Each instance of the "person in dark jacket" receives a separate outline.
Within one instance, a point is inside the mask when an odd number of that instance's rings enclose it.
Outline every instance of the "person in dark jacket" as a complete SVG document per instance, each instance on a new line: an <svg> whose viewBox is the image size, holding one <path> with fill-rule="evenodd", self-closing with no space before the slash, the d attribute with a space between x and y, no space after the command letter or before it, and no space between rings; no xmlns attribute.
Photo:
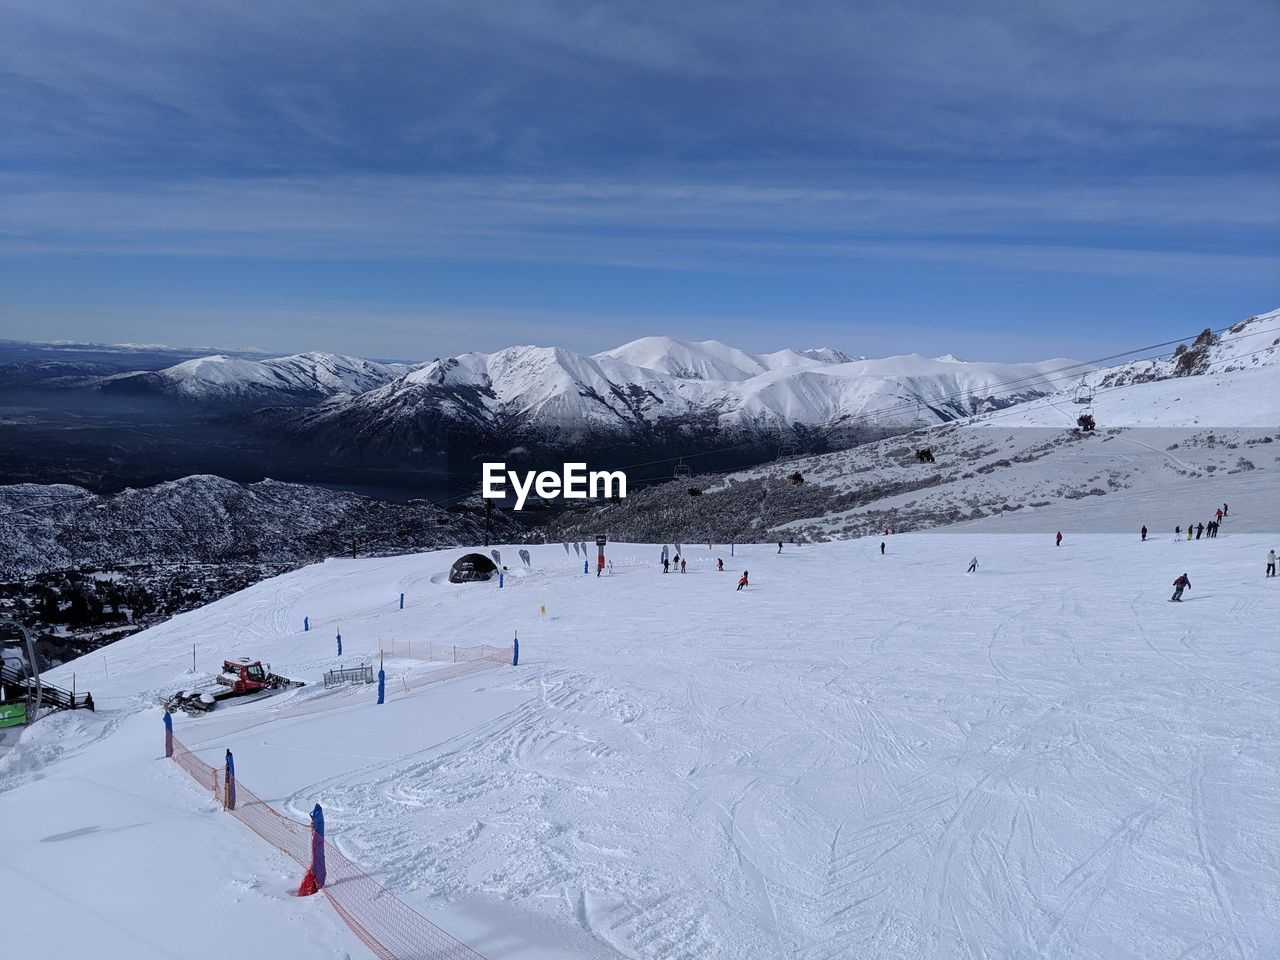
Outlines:
<svg viewBox="0 0 1280 960"><path fill-rule="evenodd" d="M1170 601L1180 602L1183 591L1191 587L1191 582L1185 572L1172 582L1175 589Z"/></svg>
<svg viewBox="0 0 1280 960"><path fill-rule="evenodd" d="M1199 523L1196 528L1195 539L1197 540L1201 539L1204 529L1204 523Z"/></svg>
<svg viewBox="0 0 1280 960"><path fill-rule="evenodd" d="M1055 546L1060 546L1063 538L1063 534L1060 531L1056 533Z"/></svg>
<svg viewBox="0 0 1280 960"><path fill-rule="evenodd" d="M886 547L885 542L882 541L880 544L880 553L884 556Z"/></svg>
<svg viewBox="0 0 1280 960"><path fill-rule="evenodd" d="M723 559L721 558L717 558L717 568L718 572L723 572L724 568Z"/></svg>
<svg viewBox="0 0 1280 960"><path fill-rule="evenodd" d="M669 573L670 561L668 557L664 556L662 560L663 573L665 574Z"/></svg>
<svg viewBox="0 0 1280 960"><path fill-rule="evenodd" d="M1148 530L1144 524L1141 529L1141 539L1144 543L1147 538Z"/></svg>

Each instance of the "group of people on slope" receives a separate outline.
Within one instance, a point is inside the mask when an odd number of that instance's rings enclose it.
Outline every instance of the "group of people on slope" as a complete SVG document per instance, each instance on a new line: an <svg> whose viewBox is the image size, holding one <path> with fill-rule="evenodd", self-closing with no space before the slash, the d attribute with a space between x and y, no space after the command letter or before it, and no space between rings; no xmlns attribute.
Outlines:
<svg viewBox="0 0 1280 960"><path fill-rule="evenodd" d="M664 546L661 557L662 573L668 574L673 564L682 574L686 573L687 560L675 554L674 559L669 557L666 547ZM740 591L748 585L748 571L744 570L736 589ZM717 572L724 572L724 562L722 558L717 558Z"/></svg>
<svg viewBox="0 0 1280 960"><path fill-rule="evenodd" d="M1228 504L1224 502L1221 507L1216 509L1213 519L1205 523L1188 524L1185 533L1185 540L1199 540L1203 537L1209 539L1216 538L1223 519L1228 515ZM1183 530L1179 524L1175 529L1175 540L1182 539ZM1144 526L1143 531L1143 539L1146 539L1146 530Z"/></svg>

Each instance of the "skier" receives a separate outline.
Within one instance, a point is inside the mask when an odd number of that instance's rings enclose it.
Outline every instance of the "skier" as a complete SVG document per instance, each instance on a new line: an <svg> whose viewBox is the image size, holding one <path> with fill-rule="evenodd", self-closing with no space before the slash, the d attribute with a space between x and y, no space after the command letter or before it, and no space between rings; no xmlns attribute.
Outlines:
<svg viewBox="0 0 1280 960"><path fill-rule="evenodd" d="M680 564L680 573L685 575L686 569L686 560L681 559Z"/></svg>
<svg viewBox="0 0 1280 960"><path fill-rule="evenodd" d="M737 591L742 591L748 584L748 571L745 570L737 585Z"/></svg>
<svg viewBox="0 0 1280 960"><path fill-rule="evenodd" d="M1229 512L1227 503L1224 502L1222 508L1223 516L1226 517Z"/></svg>
<svg viewBox="0 0 1280 960"><path fill-rule="evenodd" d="M1215 518L1219 523L1223 516L1223 512L1221 508L1217 508Z"/></svg>
<svg viewBox="0 0 1280 960"><path fill-rule="evenodd" d="M970 563L966 572L969 573L976 572L978 565L978 561L976 557L971 559Z"/></svg>
<svg viewBox="0 0 1280 960"><path fill-rule="evenodd" d="M1185 572L1172 582L1175 589L1170 601L1174 602L1182 602L1181 597L1184 589L1189 589L1191 585L1189 578Z"/></svg>
<svg viewBox="0 0 1280 960"><path fill-rule="evenodd" d="M880 551L881 555L885 555L885 542L882 541L880 544Z"/></svg>
<svg viewBox="0 0 1280 960"><path fill-rule="evenodd" d="M1181 530L1180 526L1175 526L1175 541L1180 540L1181 538Z"/></svg>
<svg viewBox="0 0 1280 960"><path fill-rule="evenodd" d="M662 560L663 574L669 573L670 562L668 557L664 556Z"/></svg>
<svg viewBox="0 0 1280 960"><path fill-rule="evenodd" d="M1187 531L1187 535L1186 537L1187 541L1192 541L1194 534L1194 526L1189 525Z"/></svg>
<svg viewBox="0 0 1280 960"><path fill-rule="evenodd" d="M1197 524L1195 539L1197 540L1201 539L1204 529L1204 524L1202 523Z"/></svg>
<svg viewBox="0 0 1280 960"><path fill-rule="evenodd" d="M722 558L717 558L717 572L724 572L724 564Z"/></svg>
<svg viewBox="0 0 1280 960"><path fill-rule="evenodd" d="M1266 577L1276 577L1276 570L1277 558L1275 550L1273 549L1269 551L1267 556L1266 571Z"/></svg>
<svg viewBox="0 0 1280 960"><path fill-rule="evenodd" d="M1142 542L1145 542L1147 538L1148 530L1144 524L1141 529L1141 538Z"/></svg>
<svg viewBox="0 0 1280 960"><path fill-rule="evenodd" d="M1063 538L1063 534L1059 531L1056 535L1055 546L1060 546Z"/></svg>
<svg viewBox="0 0 1280 960"><path fill-rule="evenodd" d="M779 541L781 542L778 542L778 554L782 554L781 553L783 549L783 542Z"/></svg>

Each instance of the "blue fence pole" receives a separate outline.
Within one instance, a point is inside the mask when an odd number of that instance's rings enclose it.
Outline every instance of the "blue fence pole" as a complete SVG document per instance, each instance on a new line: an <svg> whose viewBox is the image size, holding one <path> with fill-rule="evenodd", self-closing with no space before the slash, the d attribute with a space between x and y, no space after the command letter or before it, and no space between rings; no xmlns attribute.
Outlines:
<svg viewBox="0 0 1280 960"><path fill-rule="evenodd" d="M404 594L402 591L399 596L399 609L404 610Z"/></svg>
<svg viewBox="0 0 1280 960"><path fill-rule="evenodd" d="M304 632L309 631L309 617L304 617Z"/></svg>
<svg viewBox="0 0 1280 960"><path fill-rule="evenodd" d="M340 632L336 636L337 649L337 653L338 657L342 657L342 638Z"/></svg>
<svg viewBox="0 0 1280 960"><path fill-rule="evenodd" d="M518 636L513 636L513 654L512 663L513 667L518 666L519 658L519 645Z"/></svg>
<svg viewBox="0 0 1280 960"><path fill-rule="evenodd" d="M381 667L378 672L377 695L377 704L384 704L385 700L385 671Z"/></svg>
<svg viewBox="0 0 1280 960"><path fill-rule="evenodd" d="M235 779L234 759L231 751L228 748L225 755L225 777L226 799L225 804L227 810L234 811L236 804Z"/></svg>
<svg viewBox="0 0 1280 960"><path fill-rule="evenodd" d="M504 586L504 573L500 571L499 576L499 587L501 590Z"/></svg>
<svg viewBox="0 0 1280 960"><path fill-rule="evenodd" d="M584 561L584 569L583 571L586 575L589 571L589 566L588 561Z"/></svg>
<svg viewBox="0 0 1280 960"><path fill-rule="evenodd" d="M317 802L310 815L313 832L312 837L312 861L311 872L315 879L317 887L321 888L325 885L326 877L324 838L325 832L323 810Z"/></svg>
<svg viewBox="0 0 1280 960"><path fill-rule="evenodd" d="M170 713L166 710L163 717L165 729L165 757L170 759L173 755L173 738L172 717Z"/></svg>

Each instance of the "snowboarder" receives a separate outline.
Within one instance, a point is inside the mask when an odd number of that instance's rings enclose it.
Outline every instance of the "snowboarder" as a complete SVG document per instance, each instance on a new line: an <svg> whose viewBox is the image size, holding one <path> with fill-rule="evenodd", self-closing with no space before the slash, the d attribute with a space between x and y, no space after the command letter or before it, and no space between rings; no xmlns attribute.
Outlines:
<svg viewBox="0 0 1280 960"><path fill-rule="evenodd" d="M1141 529L1141 539L1143 543L1147 539L1148 529L1144 524Z"/></svg>
<svg viewBox="0 0 1280 960"><path fill-rule="evenodd" d="M717 572L724 572L724 564L722 558L717 558Z"/></svg>
<svg viewBox="0 0 1280 960"><path fill-rule="evenodd" d="M680 573L685 575L686 569L686 560L681 558L680 565Z"/></svg>
<svg viewBox="0 0 1280 960"><path fill-rule="evenodd" d="M880 544L880 551L881 555L885 555L885 546L886 548L885 542L882 541Z"/></svg>
<svg viewBox="0 0 1280 960"><path fill-rule="evenodd" d="M1189 578L1185 572L1172 582L1175 589L1170 601L1175 602L1181 602L1181 597L1184 589L1189 589L1191 585Z"/></svg>
<svg viewBox="0 0 1280 960"><path fill-rule="evenodd" d="M737 591L743 590L748 584L748 571L745 570L737 585Z"/></svg>
<svg viewBox="0 0 1280 960"><path fill-rule="evenodd" d="M1195 540L1201 539L1204 529L1204 523L1199 523L1196 528Z"/></svg>
<svg viewBox="0 0 1280 960"><path fill-rule="evenodd" d="M970 562L968 568L966 572L969 573L975 572L978 568L978 560L975 556Z"/></svg>
<svg viewBox="0 0 1280 960"><path fill-rule="evenodd" d="M1060 531L1056 533L1055 546L1060 546L1064 535Z"/></svg>
<svg viewBox="0 0 1280 960"><path fill-rule="evenodd" d="M1187 529L1187 535L1186 537L1187 541L1192 541L1194 534L1194 527L1190 524Z"/></svg>
<svg viewBox="0 0 1280 960"><path fill-rule="evenodd" d="M778 554L782 554L781 553L783 549L783 542L779 541L781 542L778 542Z"/></svg>
<svg viewBox="0 0 1280 960"><path fill-rule="evenodd" d="M1266 577L1276 577L1276 570L1277 558L1275 550L1273 549L1269 551L1267 556L1266 571Z"/></svg>

